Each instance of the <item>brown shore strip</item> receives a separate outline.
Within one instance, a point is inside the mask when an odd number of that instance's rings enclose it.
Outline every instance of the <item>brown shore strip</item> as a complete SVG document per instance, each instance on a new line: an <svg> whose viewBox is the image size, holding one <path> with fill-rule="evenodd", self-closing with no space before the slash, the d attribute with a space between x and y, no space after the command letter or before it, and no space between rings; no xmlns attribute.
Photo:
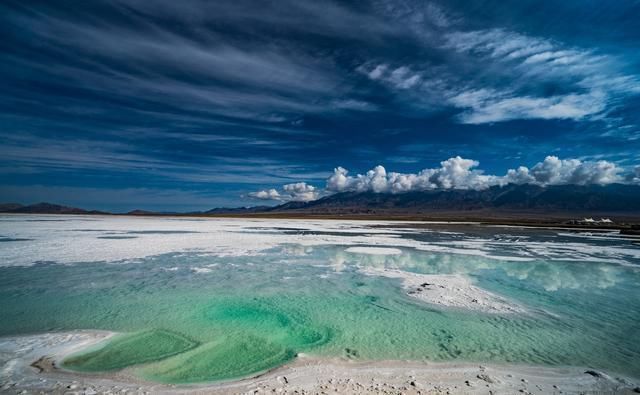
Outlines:
<svg viewBox="0 0 640 395"><path fill-rule="evenodd" d="M323 213L289 212L209 214L203 213L173 214L144 214L132 216L157 217L171 216L176 217L259 219L332 220L378 221L401 222L415 222L412 227L426 227L433 226L428 222L445 222L453 224L473 222L482 225L525 226L523 227L556 227L593 230L630 230L640 225L640 214L600 213L547 213L543 214L528 212L438 212L405 214L401 213L386 213L382 212L370 213ZM598 218L610 218L614 222L608 225L604 224L591 225L572 223L574 221L589 217Z"/></svg>
<svg viewBox="0 0 640 395"><path fill-rule="evenodd" d="M220 213L164 213L148 212L126 213L59 213L53 214L31 213L1 213L7 215L45 215L143 217L154 217L163 218L167 217L194 218L267 219L315 220L383 221L394 222L413 222L410 227L421 228L434 227L433 222L442 222L446 225L463 225L469 223L483 225L546 228L560 228L595 231L619 231L623 234L630 235L640 235L640 213L582 212L571 213L563 212L550 212L542 214L538 212L473 210L448 212L438 211L419 213L377 212L327 213L292 211L283 212ZM584 218L609 218L614 222L610 224L597 223L592 225L578 222ZM401 226L391 224L386 226Z"/></svg>

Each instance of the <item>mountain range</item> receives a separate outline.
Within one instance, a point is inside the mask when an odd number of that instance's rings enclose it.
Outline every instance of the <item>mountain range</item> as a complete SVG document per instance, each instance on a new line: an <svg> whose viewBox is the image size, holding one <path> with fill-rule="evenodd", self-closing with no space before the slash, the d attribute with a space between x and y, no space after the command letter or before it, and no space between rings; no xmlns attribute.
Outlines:
<svg viewBox="0 0 640 395"><path fill-rule="evenodd" d="M0 204L0 212L7 213L41 214L110 214L106 212L95 210L88 210L44 202L40 203L29 205L24 205L16 203L8 203Z"/></svg>
<svg viewBox="0 0 640 395"><path fill-rule="evenodd" d="M543 187L529 184L521 185L510 184L505 186L496 186L483 190L446 190L418 191L399 194L364 192L344 192L331 195L309 202L289 202L275 206L262 206L231 208L216 208L202 212L181 213L185 214L216 215L264 213L289 213L322 215L377 214L404 215L438 213L510 212L549 213L612 213L640 215L640 185L612 184L603 186L597 185L563 185ZM41 203L25 206L13 203L0 204L0 212L17 213L78 214L109 214L101 211L92 211L47 203ZM171 213L158 213L141 210L135 210L126 214L135 215L158 215Z"/></svg>
<svg viewBox="0 0 640 395"><path fill-rule="evenodd" d="M442 190L420 191L397 194L387 194L368 192L345 192L332 195L310 202L291 202L272 208L271 211L297 211L322 214L371 213L388 213L407 214L437 212L503 211L548 212L629 212L640 213L640 186L621 184L579 186L575 185L563 185L543 187L529 184L520 185L511 184L504 186L494 186L484 190Z"/></svg>

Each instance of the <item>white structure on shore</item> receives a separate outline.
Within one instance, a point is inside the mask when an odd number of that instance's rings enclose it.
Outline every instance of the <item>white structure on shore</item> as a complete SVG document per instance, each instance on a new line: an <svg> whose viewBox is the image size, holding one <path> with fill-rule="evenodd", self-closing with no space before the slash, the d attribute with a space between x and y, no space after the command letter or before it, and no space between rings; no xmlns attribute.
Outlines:
<svg viewBox="0 0 640 395"><path fill-rule="evenodd" d="M574 224L589 225L610 225L614 223L610 218L601 218L598 220L592 219L594 218L588 217L590 218L584 218L581 220L574 220L570 222Z"/></svg>

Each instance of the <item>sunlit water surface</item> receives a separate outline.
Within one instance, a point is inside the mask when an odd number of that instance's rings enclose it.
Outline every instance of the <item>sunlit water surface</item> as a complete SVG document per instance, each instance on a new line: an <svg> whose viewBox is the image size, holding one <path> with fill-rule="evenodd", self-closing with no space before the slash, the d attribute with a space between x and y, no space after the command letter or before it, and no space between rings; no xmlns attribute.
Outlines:
<svg viewBox="0 0 640 395"><path fill-rule="evenodd" d="M581 237L559 231L451 226L395 234L401 253L394 255L371 255L347 252L350 233L343 235L346 244L305 245L286 242L296 237L313 238L332 232L304 229L304 222L285 229L263 221L259 226L220 226L216 232L246 232L256 238L263 234L279 234L281 242L251 254L223 255L197 248L108 262L99 256L72 263L60 263L38 252L63 251L74 241L91 249L91 240L107 243L116 251L124 243L168 243L170 238L190 238L189 227L198 231L197 221L183 223L179 232L159 218L139 226L135 219L118 225L118 231L109 230L115 220L78 218L64 224L26 221L37 217L5 216L0 224L0 336L82 329L100 329L124 333L107 344L67 359L66 367L83 371L111 371L129 367L144 379L174 383L199 382L242 377L286 363L299 354L358 359L403 359L441 361L461 361L588 366L640 377L640 261L635 254L640 248L630 240L613 237ZM361 268L391 268L426 274L463 274L471 277L478 286L525 306L530 313L498 315L436 307L410 298L397 279L362 274ZM406 247L405 240L428 245L467 243L468 253L427 251ZM29 265L15 259L22 254L32 254L34 263ZM469 249L484 240L485 257ZM562 244L574 246L563 253Z"/></svg>

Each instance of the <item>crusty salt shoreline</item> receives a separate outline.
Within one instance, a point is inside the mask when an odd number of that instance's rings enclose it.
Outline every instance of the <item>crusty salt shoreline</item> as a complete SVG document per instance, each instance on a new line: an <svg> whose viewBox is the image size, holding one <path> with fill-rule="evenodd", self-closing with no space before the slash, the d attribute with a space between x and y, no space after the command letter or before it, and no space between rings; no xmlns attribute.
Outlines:
<svg viewBox="0 0 640 395"><path fill-rule="evenodd" d="M577 393L592 392L617 394L639 392L638 380L587 368L459 363L432 363L421 361L355 361L342 358L322 359L300 354L294 362L252 378L220 383L175 386L145 382L134 377L127 371L104 374L87 374L65 371L56 367L65 356L106 339L114 334L102 331L76 331L0 338L0 393L51 393L55 394L138 393L205 393L209 394L268 393L300 394L331 393L420 394L452 394Z"/></svg>
<svg viewBox="0 0 640 395"><path fill-rule="evenodd" d="M461 275L431 275L414 273L398 270L366 267L359 270L363 274L401 279L408 295L426 303L447 307L478 311L485 313L495 313L499 314L510 313L523 313L527 310L516 303L474 285L468 277Z"/></svg>

